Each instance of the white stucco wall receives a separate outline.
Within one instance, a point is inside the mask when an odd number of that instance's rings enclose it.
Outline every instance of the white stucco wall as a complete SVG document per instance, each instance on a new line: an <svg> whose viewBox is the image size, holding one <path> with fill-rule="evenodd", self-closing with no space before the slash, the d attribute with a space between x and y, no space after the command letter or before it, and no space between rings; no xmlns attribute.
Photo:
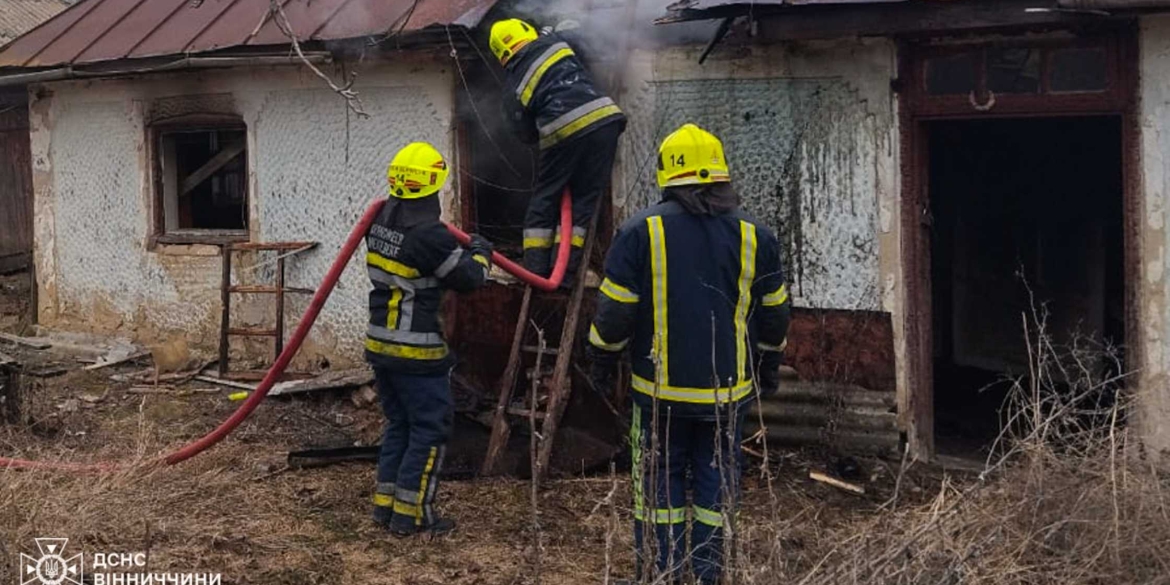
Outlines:
<svg viewBox="0 0 1170 585"><path fill-rule="evenodd" d="M1141 220L1138 224L1141 260L1141 277L1137 287L1137 319L1141 344L1137 362L1141 430L1150 452L1162 452L1170 458L1170 381L1166 378L1170 367L1170 346L1166 342L1170 329L1170 306L1165 275L1170 261L1166 253L1169 235L1165 229L1168 210L1166 203L1170 190L1170 15L1142 17L1140 31L1140 115L1142 178Z"/></svg>
<svg viewBox="0 0 1170 585"><path fill-rule="evenodd" d="M32 125L40 320L45 325L123 334L148 342L181 336L198 347L213 348L218 344L220 261L217 248L206 246L148 245L154 201L145 122L161 108L188 108L191 100L240 115L248 127L250 190L249 228L254 242L317 240L321 247L289 261L288 285L315 289L355 221L373 199L385 192L385 166L398 147L415 140L431 141L443 152L452 151L453 79L443 63L420 57L413 62L366 65L356 86L369 119L347 116L344 102L307 71L287 68L206 71L130 80L51 83L32 90ZM345 361L358 360L366 315L367 281L360 263L353 261L327 304L302 355ZM233 315L234 325L272 325L272 298L243 298ZM308 299L299 299L286 306L286 324L291 331ZM263 281L272 275L262 269L243 281ZM241 255L237 265L251 265L264 257ZM455 189L453 180L443 198L448 204Z"/></svg>

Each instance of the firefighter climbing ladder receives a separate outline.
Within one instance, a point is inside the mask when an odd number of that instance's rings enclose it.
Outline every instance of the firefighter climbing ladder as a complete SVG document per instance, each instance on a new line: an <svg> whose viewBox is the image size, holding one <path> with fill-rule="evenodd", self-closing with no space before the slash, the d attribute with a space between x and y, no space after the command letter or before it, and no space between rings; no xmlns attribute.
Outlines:
<svg viewBox="0 0 1170 585"><path fill-rule="evenodd" d="M494 413L492 431L487 454L481 469L481 475L491 475L495 473L511 433L511 417L527 420L531 417L539 421L540 429L529 429L539 437L539 446L535 468L531 471L538 482L544 479L549 467L555 436L571 395L571 367L589 263L595 245L598 220L601 210L601 198L591 219L572 291L568 300L558 347L540 347L526 342L531 308L532 286L526 286L512 342L508 362L500 382L498 402ZM514 392L524 353L537 352L557 356L553 372L544 389L547 393L547 403L543 407L533 399L523 408L513 406ZM544 386L543 372L535 371L531 374Z"/></svg>

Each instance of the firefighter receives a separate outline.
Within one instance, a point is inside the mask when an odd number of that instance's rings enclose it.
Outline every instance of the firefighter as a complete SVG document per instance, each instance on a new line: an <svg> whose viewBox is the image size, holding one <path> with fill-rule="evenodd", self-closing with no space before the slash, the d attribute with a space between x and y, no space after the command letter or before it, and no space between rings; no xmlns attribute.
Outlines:
<svg viewBox="0 0 1170 585"><path fill-rule="evenodd" d="M448 164L432 145L415 142L399 151L388 167L390 197L367 234L367 268L373 287L369 296L370 320L365 344L367 360L373 368L382 408L389 422L384 435L379 458L373 516L376 522L400 538L421 532L444 533L454 529L454 521L437 517L433 505L454 415L449 376L456 358L445 343L439 312L443 290L470 291L485 285L490 266L491 247L483 237L473 236L469 248L462 248L440 222L439 192L448 178Z"/></svg>
<svg viewBox="0 0 1170 585"><path fill-rule="evenodd" d="M596 315L588 335L594 360L594 379L599 388L611 386L619 353L628 349L631 358L633 410L630 432L639 571L644 576L651 562L668 581L681 579L681 568L690 560L698 583L718 583L721 573L723 527L738 501L741 438L745 413L758 388L762 397L777 392L790 311L777 237L766 227L739 210L720 140L693 124L686 124L666 138L659 150L657 180L663 200L622 225L608 254ZM690 548L685 547L689 516Z"/></svg>
<svg viewBox="0 0 1170 585"><path fill-rule="evenodd" d="M495 22L490 31L490 48L506 70L504 110L523 142L540 144L540 160L537 180L524 224L524 268L542 277L551 273L554 247L561 241L558 231L562 193L566 186L570 188L573 204L572 252L565 284L569 283L581 258L586 232L598 201L609 189L618 140L626 125L626 118L612 99L599 92L579 57L559 33L540 35L534 27L518 18Z"/></svg>

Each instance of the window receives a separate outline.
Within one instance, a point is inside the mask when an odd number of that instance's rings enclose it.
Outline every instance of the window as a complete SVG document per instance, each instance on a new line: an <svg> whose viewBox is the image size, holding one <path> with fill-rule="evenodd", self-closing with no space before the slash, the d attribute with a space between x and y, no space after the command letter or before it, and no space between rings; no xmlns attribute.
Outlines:
<svg viewBox="0 0 1170 585"><path fill-rule="evenodd" d="M246 129L242 123L219 120L211 123L167 124L155 126L154 154L156 174L157 229L158 241L166 243L247 240L248 203L247 152Z"/></svg>

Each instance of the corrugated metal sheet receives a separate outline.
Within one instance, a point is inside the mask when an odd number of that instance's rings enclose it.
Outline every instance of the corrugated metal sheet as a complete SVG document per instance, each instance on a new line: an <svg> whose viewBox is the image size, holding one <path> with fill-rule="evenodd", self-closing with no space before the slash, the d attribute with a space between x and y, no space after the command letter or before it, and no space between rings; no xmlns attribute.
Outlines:
<svg viewBox="0 0 1170 585"><path fill-rule="evenodd" d="M775 445L822 445L839 452L847 452L892 455L898 452L901 439L897 425L896 396L894 392L878 392L851 385L800 381L783 383L778 394L755 405L746 420L745 429L749 436L758 431L761 419L766 429L769 443Z"/></svg>
<svg viewBox="0 0 1170 585"><path fill-rule="evenodd" d="M62 0L0 0L0 45L8 42L56 15L69 6Z"/></svg>
<svg viewBox="0 0 1170 585"><path fill-rule="evenodd" d="M288 44L287 39L270 15L270 0L83 0L78 4L0 50L0 67L46 67L172 55L188 55L230 48ZM326 41L418 31L436 25L475 26L495 0L281 0L292 29L300 41Z"/></svg>

